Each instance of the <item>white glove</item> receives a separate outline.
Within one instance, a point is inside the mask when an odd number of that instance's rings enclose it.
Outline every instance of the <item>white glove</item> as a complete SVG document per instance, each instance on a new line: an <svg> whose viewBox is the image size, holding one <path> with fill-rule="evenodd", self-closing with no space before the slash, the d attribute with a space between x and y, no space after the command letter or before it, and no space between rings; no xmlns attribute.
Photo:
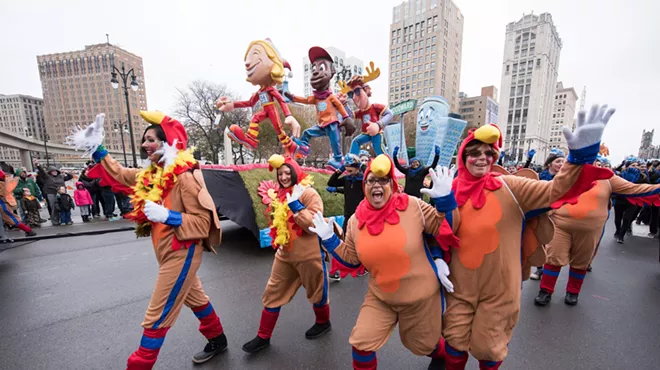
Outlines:
<svg viewBox="0 0 660 370"><path fill-rule="evenodd" d="M143 212L148 219L153 222L162 223L166 222L169 216L169 210L162 206L151 201L147 200L145 203Z"/></svg>
<svg viewBox="0 0 660 370"><path fill-rule="evenodd" d="M437 274L443 287L449 292L452 293L454 292L454 287L452 283L448 277L450 274L449 268L445 261L441 259L437 259L434 261L437 269Z"/></svg>
<svg viewBox="0 0 660 370"><path fill-rule="evenodd" d="M170 146L166 141L163 141L160 148L153 153L157 154L161 154L161 158L159 159L159 163L164 163L164 168L167 168L175 163L176 158L178 153L178 150L176 146L178 139L173 139L173 145Z"/></svg>
<svg viewBox="0 0 660 370"><path fill-rule="evenodd" d="M103 142L104 136L104 124L105 114L101 113L96 116L95 121L85 128L81 128L79 127L75 130L66 139L66 143L73 146L77 149L85 150L85 151L82 157L88 157L92 155Z"/></svg>
<svg viewBox="0 0 660 370"><path fill-rule="evenodd" d="M437 173L432 169L428 169L433 182L433 186L430 190L425 188L420 190L422 194L427 194L431 198L439 198L450 194L452 190L452 184L454 179L455 167L449 168L442 166L439 169L439 173L435 174Z"/></svg>
<svg viewBox="0 0 660 370"><path fill-rule="evenodd" d="M300 197L306 189L308 187L299 184L295 184L293 188L292 193L286 195L287 199L287 204L288 204L297 200L299 200Z"/></svg>
<svg viewBox="0 0 660 370"><path fill-rule="evenodd" d="M309 232L315 233L324 241L329 239L335 235L333 226L334 222L334 218L330 218L330 222L326 222L324 218L322 213L320 211L315 214L313 218L313 222L314 226L309 228Z"/></svg>
<svg viewBox="0 0 660 370"><path fill-rule="evenodd" d="M615 109L607 109L607 105L600 106L594 105L591 109L588 119L586 116L586 111L581 111L578 113L575 132L571 132L571 128L565 127L561 128L566 139L569 150L575 150L585 148L591 146L600 142L606 125L611 117L614 113Z"/></svg>

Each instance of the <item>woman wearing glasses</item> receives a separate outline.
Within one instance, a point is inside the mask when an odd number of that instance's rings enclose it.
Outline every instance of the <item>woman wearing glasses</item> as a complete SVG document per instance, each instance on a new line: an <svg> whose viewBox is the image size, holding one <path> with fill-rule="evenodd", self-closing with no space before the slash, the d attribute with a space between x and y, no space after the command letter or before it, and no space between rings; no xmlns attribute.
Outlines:
<svg viewBox="0 0 660 370"><path fill-rule="evenodd" d="M309 229L319 235L325 248L341 263L349 267L365 266L370 272L370 279L367 293L349 341L353 348L353 368L362 370L377 369L376 353L387 341L398 323L402 343L414 354L433 357L430 369L444 369L441 339L443 298L441 294L440 283L450 292L452 287L448 279L449 271L440 248L428 249L424 242L423 233L440 236L441 225L445 225L445 233L450 239L454 238L444 216L455 211L455 201L451 192L452 172L444 169L439 177L432 172L434 187L425 191L435 200L436 209L415 197L411 197L400 191L394 175L394 163L385 155L378 155L366 169L363 183L365 198L348 222L345 240L341 241L333 232L333 222L326 222L319 211L314 218L314 226ZM445 246L452 243L444 241Z"/></svg>
<svg viewBox="0 0 660 370"><path fill-rule="evenodd" d="M520 309L521 283L522 274L521 237L525 221L551 209L555 209L567 202L576 203L578 195L590 189L594 180L612 177L612 172L591 165L598 154L600 141L605 126L614 111L594 107L587 122L583 111L578 116L577 130L572 133L565 127L564 132L570 150L567 162L552 181L539 181L516 176L503 176L490 170L498 158L502 140L500 130L494 125L483 126L469 133L458 151L458 175L452 184L462 222L454 218L452 226L460 240L460 247L451 250L452 255L450 267L454 293L447 297L447 309L443 317L443 335L445 340L446 370L464 369L468 360L467 350L479 361L480 369L498 369L507 354L507 345L517 322ZM538 247L533 253L543 253Z"/></svg>

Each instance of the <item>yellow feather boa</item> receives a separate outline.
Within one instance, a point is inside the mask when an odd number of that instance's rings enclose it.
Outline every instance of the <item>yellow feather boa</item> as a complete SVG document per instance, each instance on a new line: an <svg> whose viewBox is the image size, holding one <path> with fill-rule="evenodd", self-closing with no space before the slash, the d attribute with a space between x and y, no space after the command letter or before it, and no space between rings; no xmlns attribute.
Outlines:
<svg viewBox="0 0 660 370"><path fill-rule="evenodd" d="M133 210L126 217L137 222L136 234L139 238L151 235L151 224L144 214L144 206L147 200L160 204L163 198L163 194L168 193L173 188L177 181L177 175L182 173L193 167L197 163L192 154L193 148L186 150L182 150L178 152L174 163L166 168L161 167L153 163L139 172L136 178L136 184L132 187L133 193L132 197Z"/></svg>
<svg viewBox="0 0 660 370"><path fill-rule="evenodd" d="M272 219L272 224L271 228L275 228L275 237L273 243L273 245L280 247L288 246L290 239L290 233L288 225L289 212L290 210L287 203L278 199L277 195L273 193L271 197L272 201L271 206L273 210L271 213ZM308 175L299 183L304 186L309 186L313 185L313 177Z"/></svg>

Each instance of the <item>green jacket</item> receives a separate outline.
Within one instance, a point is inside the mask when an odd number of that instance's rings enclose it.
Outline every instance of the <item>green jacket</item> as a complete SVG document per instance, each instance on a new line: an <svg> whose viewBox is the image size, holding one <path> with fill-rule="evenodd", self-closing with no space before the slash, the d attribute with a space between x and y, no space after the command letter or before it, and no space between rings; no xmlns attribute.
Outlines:
<svg viewBox="0 0 660 370"><path fill-rule="evenodd" d="M20 168L16 170L15 175L19 179L16 187L13 192L15 198L19 201L22 197L23 191L24 188L28 188L32 195L40 199L42 198L41 192L35 181L31 178L22 179L20 176L21 173L26 172Z"/></svg>

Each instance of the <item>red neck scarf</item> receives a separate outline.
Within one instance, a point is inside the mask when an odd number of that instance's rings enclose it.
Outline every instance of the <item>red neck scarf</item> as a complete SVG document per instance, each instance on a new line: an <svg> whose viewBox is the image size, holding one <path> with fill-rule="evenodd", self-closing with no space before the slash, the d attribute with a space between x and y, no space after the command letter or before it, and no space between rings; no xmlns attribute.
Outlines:
<svg viewBox="0 0 660 370"><path fill-rule="evenodd" d="M374 208L368 201L367 198L362 200L356 210L356 217L358 220L358 228L363 229L365 224L370 235L379 235L384 229L384 223L386 222L391 225L397 225L400 221L400 217L397 211L403 211L407 209L409 200L409 196L404 193L400 193L394 192L391 196L387 203L382 208L378 209Z"/></svg>
<svg viewBox="0 0 660 370"><path fill-rule="evenodd" d="M458 170L458 175L453 182L452 187L458 207L462 207L470 198L474 209L480 209L486 204L486 196L484 189L491 191L497 190L503 186L502 182L498 178L500 174L492 171L492 166L490 171L481 177L476 177L470 174L463 160L463 154L468 144L475 140L475 130L471 130L467 137L462 143L457 154ZM491 145L494 150L499 151L501 144L501 134L497 143ZM498 160L496 155L493 159L494 163Z"/></svg>

